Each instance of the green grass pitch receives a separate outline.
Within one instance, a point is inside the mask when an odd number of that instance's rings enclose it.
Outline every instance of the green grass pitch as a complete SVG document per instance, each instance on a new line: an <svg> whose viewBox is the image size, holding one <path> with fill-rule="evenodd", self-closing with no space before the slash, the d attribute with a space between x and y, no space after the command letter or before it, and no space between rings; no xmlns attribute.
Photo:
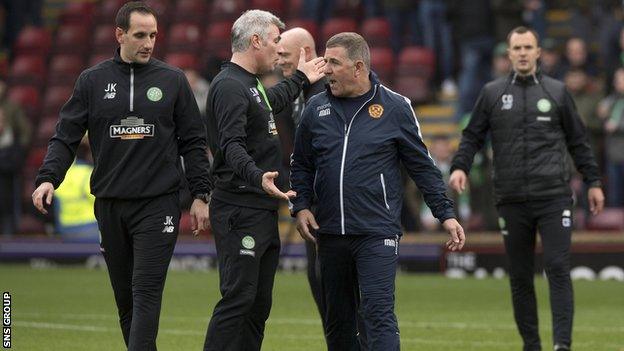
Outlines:
<svg viewBox="0 0 624 351"><path fill-rule="evenodd" d="M74 268L33 269L19 265L0 265L1 289L12 294L12 350L52 350L122 350L124 346L117 321L111 288L105 271ZM436 275L399 274L397 280L397 296L396 309L400 325L402 350L521 350L521 343L513 322L508 281L491 279L479 280L474 279L452 280ZM216 272L187 272L171 271L168 276L162 308L158 341L159 350L201 350L209 317L218 298L218 277ZM274 293L273 309L266 328L263 350L325 350L320 322L303 273L281 273L277 275ZM575 351L624 351L624 284L620 282L576 281L575 286L576 309L573 347ZM550 316L546 282L539 276L536 280L540 313L540 329L544 350L551 350Z"/></svg>

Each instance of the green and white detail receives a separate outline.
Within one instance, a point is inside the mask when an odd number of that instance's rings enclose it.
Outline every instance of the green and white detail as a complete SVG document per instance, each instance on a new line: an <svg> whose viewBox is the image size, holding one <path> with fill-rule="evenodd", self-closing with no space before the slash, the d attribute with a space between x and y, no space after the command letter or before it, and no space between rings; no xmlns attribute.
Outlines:
<svg viewBox="0 0 624 351"><path fill-rule="evenodd" d="M147 94L147 98L151 101L156 102L161 100L163 96L162 90L160 88L156 87L150 87L147 91L146 96Z"/></svg>
<svg viewBox="0 0 624 351"><path fill-rule="evenodd" d="M504 235L508 235L508 232L506 228L506 222L504 218L503 217L499 217L498 219L498 223L499 227L501 230L501 234Z"/></svg>
<svg viewBox="0 0 624 351"><path fill-rule="evenodd" d="M249 250L254 248L255 246L255 242L254 238L248 235L244 237L243 237L241 241L242 247Z"/></svg>
<svg viewBox="0 0 624 351"><path fill-rule="evenodd" d="M537 105L538 110L543 113L546 113L550 111L552 107L552 106L551 102L547 99L545 98L541 98L543 99L538 100Z"/></svg>

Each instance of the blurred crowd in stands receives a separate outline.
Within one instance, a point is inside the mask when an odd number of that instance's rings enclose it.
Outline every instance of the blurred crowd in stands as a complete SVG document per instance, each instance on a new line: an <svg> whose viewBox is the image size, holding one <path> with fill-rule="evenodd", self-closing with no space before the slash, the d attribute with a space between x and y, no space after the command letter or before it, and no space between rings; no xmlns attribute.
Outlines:
<svg viewBox="0 0 624 351"><path fill-rule="evenodd" d="M584 209L583 184L577 175L573 181L578 207L575 226L582 229L624 230L624 3L616 0L469 0L146 0L160 15L155 57L184 69L203 113L210 80L218 71L221 62L230 56L229 38L232 22L244 9L261 8L277 14L291 27L305 27L317 39L317 49L322 56L325 41L336 32L355 31L363 34L371 46L372 68L386 85L411 99L421 123L423 135L433 157L447 179L451 160L462 128L466 124L479 91L487 81L508 75L511 67L506 51L506 36L511 29L520 25L530 26L540 34L541 51L540 72L564 81L587 127L589 138L602 168L608 209L600 219L591 219ZM0 0L0 137L0 233L10 235L20 233L63 233L58 209L51 218L43 218L36 214L30 201L35 173L41 163L48 140L53 133L59 109L72 92L73 83L82 70L112 56L116 43L114 37L114 15L124 0L86 1ZM497 230L497 218L491 193L491 151L486 148L477 158L470 176L471 192L455 198L459 215L469 230ZM406 177L403 221L406 231L435 231L439 226L420 198L414 185ZM80 164L89 163L88 150L81 149ZM268 85L280 77L266 77Z"/></svg>

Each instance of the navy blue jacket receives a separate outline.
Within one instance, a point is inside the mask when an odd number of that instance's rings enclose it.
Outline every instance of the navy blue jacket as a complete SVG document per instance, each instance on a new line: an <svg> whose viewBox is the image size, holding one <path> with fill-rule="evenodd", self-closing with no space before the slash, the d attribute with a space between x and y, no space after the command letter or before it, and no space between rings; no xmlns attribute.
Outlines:
<svg viewBox="0 0 624 351"><path fill-rule="evenodd" d="M332 95L329 89L311 98L304 110L301 123L296 133L291 169L291 185L298 195L292 202L292 214L310 208L315 197L317 202L316 219L320 227L318 232L328 234L373 235L388 236L401 234L400 222L403 194L399 162L404 164L410 176L416 183L436 218L442 221L454 217L453 203L445 194L446 188L441 175L430 156L421 136L418 123L409 100L380 84L375 75L371 74L373 96L363 104L348 124L337 98Z"/></svg>

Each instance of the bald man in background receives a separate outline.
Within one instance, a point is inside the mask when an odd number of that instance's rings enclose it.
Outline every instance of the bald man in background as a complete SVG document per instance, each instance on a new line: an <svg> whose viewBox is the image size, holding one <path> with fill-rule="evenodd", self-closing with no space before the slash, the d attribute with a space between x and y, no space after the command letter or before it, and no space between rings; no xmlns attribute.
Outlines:
<svg viewBox="0 0 624 351"><path fill-rule="evenodd" d="M292 104L276 115L277 128L282 139L282 144L284 159L284 170L288 171L294 138L294 132L300 121L302 112L306 102L309 98L324 90L325 80L321 79L315 83L304 87L301 94ZM279 59L278 64L285 77L290 77L295 71L302 51L306 62L317 57L314 39L308 31L302 28L294 28L282 33L278 51ZM307 277L324 326L325 321L324 314L325 309L321 296L320 271L317 265L315 244L305 241L307 257ZM280 175L286 175L285 180L289 172L280 172Z"/></svg>

